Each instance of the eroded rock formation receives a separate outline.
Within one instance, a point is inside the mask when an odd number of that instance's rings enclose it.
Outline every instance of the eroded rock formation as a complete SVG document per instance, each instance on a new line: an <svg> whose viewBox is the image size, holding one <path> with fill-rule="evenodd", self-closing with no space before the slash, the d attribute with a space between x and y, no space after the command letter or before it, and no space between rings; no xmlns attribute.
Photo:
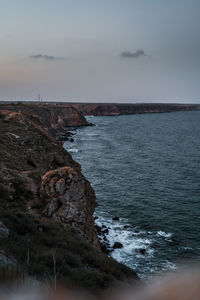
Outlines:
<svg viewBox="0 0 200 300"><path fill-rule="evenodd" d="M63 223L69 224L85 237L97 245L97 241L96 237L94 233L94 220L92 215L96 205L96 203L94 200L95 196L89 184L80 172L70 167L64 167L49 171L45 173L42 177L40 192L41 197L45 199L46 205L44 212L45 215L59 219Z"/></svg>

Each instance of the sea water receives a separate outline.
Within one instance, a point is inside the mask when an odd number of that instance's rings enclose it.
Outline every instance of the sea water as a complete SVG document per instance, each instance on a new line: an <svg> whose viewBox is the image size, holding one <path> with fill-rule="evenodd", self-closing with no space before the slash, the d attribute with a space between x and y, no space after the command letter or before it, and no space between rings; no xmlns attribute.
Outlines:
<svg viewBox="0 0 200 300"><path fill-rule="evenodd" d="M162 113L113 116L87 117L88 121L96 125L75 130L74 143L67 142L63 145L71 154L75 160L81 164L83 173L90 182L96 194L98 205L94 214L98 217L96 221L98 225L105 225L110 228L107 237L112 246L117 240L123 244L123 248L114 250L111 256L135 270L141 278L147 279L166 270L175 269L181 263L192 260L196 262L200 261L200 111L186 112ZM120 217L119 221L112 220L116 216Z"/></svg>

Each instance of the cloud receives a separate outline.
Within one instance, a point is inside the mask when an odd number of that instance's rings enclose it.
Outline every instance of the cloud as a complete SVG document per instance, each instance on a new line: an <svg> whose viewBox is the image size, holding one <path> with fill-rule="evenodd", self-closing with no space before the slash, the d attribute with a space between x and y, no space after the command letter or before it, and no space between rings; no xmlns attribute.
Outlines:
<svg viewBox="0 0 200 300"><path fill-rule="evenodd" d="M48 55L36 54L38 55L31 55L30 58L33 59L37 60L40 59L51 61L54 60L62 60L65 58L61 57L57 57Z"/></svg>
<svg viewBox="0 0 200 300"><path fill-rule="evenodd" d="M146 56L145 52L144 51L144 50L139 49L134 52L126 51L122 52L120 56L124 58L138 58L142 56Z"/></svg>

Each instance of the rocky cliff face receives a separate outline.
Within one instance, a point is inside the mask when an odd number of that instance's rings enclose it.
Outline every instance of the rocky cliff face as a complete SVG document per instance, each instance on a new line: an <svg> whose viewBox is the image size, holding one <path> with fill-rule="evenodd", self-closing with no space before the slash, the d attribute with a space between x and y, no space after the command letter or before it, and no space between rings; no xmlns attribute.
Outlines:
<svg viewBox="0 0 200 300"><path fill-rule="evenodd" d="M24 209L31 212L58 219L64 224L69 224L78 230L80 234L94 244L98 245L94 224L93 214L96 204L95 195L89 183L81 173L80 167L62 147L62 143L58 142L45 130L40 126L21 112L2 111L0 117L0 137L1 141L0 164L0 184L9 191L10 199L15 199L17 191L16 185L16 180L18 181L17 185L29 193L29 197L25 198Z"/></svg>
<svg viewBox="0 0 200 300"><path fill-rule="evenodd" d="M45 208L43 212L47 217L53 217L57 219L64 224L69 224L79 232L83 237L87 239L95 245L98 246L98 242L96 237L96 233L94 227L94 223L93 214L96 202L95 201L95 196L90 186L89 182L85 180L80 171L70 167L66 166L51 171L47 171L42 177L40 190L40 194L41 198L45 199L46 204Z"/></svg>
<svg viewBox="0 0 200 300"><path fill-rule="evenodd" d="M18 112L23 112L27 117L32 119L35 123L39 123L42 128L46 130L57 139L64 140L67 135L67 130L71 127L77 127L88 126L93 125L87 121L82 113L74 107L65 105L66 106L53 105L31 104L18 104L16 105L1 105L1 109L13 111Z"/></svg>
<svg viewBox="0 0 200 300"><path fill-rule="evenodd" d="M54 275L54 264L56 260L57 278L60 284L81 287L96 291L118 282L137 279L135 272L107 256L101 252L94 223L93 213L97 204L94 192L86 178L82 175L80 165L74 161L69 153L63 148L62 143L58 141L50 134L53 128L54 136L58 137L59 133L64 131L66 126L74 126L89 125L84 117L74 109L66 109L42 107L25 106L11 106L12 110L6 110L5 105L0 112L0 281L4 280L5 274L10 275L9 267L16 268L16 272L11 274L22 277L26 274L36 277L45 282L51 281ZM4 268L3 279L1 271L2 266ZM52 258L56 248L56 257ZM29 258L27 261L27 253L29 253Z"/></svg>

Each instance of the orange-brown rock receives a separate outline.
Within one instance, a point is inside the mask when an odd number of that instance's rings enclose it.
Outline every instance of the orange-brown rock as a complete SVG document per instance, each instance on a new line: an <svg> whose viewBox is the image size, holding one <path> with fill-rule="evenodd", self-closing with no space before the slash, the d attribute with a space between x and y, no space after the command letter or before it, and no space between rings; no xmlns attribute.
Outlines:
<svg viewBox="0 0 200 300"><path fill-rule="evenodd" d="M95 244L97 244L96 234L94 232L94 222L93 215L94 209L96 205L95 201L90 201L95 198L94 194L93 194L89 184L80 172L70 167L64 167L49 171L45 173L42 177L40 192L41 197L46 200L46 205L43 213L49 217L53 217L59 220L63 223L70 224L74 228L87 239L91 241ZM89 196L88 191L91 195Z"/></svg>

